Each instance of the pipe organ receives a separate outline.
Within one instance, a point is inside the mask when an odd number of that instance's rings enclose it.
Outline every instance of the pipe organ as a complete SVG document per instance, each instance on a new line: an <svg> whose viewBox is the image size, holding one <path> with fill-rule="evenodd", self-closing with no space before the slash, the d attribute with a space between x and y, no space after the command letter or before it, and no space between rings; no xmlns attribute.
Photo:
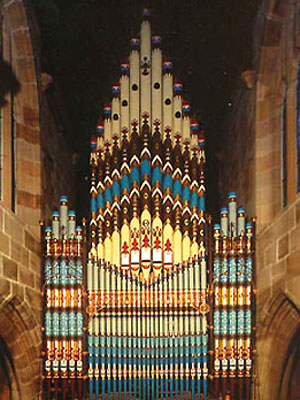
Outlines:
<svg viewBox="0 0 300 400"><path fill-rule="evenodd" d="M83 397L83 384L84 370L83 366L84 328L84 310L83 306L84 280L83 262L85 253L84 248L84 234L82 226L76 226L76 215L74 211L68 211L68 200L66 196L62 196L60 200L60 210L53 212L52 226L47 226L44 230L44 273L42 291L44 298L44 361L45 392L47 393L47 398L61 399Z"/></svg>
<svg viewBox="0 0 300 400"><path fill-rule="evenodd" d="M212 291L213 335L213 370L215 393L222 391L224 398L228 390L233 398L244 399L250 399L250 383L252 375L253 337L253 325L252 321L254 312L253 307L254 303L253 294L254 236L254 224L245 221L245 210L241 207L237 209L236 204L236 193L230 193L228 208L221 208L220 224L215 224L213 228L213 241Z"/></svg>
<svg viewBox="0 0 300 400"><path fill-rule="evenodd" d="M253 302L254 226L246 220L244 208L236 208L236 194L230 192L228 207L221 210L220 224L212 225L205 208L205 139L187 101L182 98L183 85L174 79L172 62L162 60L161 37L152 35L147 10L145 10L139 38L132 39L129 60L122 63L120 81L112 89L112 102L104 107L103 120L98 121L96 132L91 141L90 219L88 233L88 249L84 251L85 236L81 228L75 228L75 214L67 211L67 199L62 196L60 212L53 212L52 227L45 230L44 282L44 351L45 399L51 399L167 399L173 400L218 398L251 399L253 344Z"/></svg>

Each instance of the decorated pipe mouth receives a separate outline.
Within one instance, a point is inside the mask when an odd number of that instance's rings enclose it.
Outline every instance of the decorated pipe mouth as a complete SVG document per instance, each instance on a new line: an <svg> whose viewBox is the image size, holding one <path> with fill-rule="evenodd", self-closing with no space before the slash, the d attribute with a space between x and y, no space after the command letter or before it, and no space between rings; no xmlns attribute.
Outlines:
<svg viewBox="0 0 300 400"><path fill-rule="evenodd" d="M145 18L149 18L151 14L149 9L148 8L144 8L146 9L143 9L142 13L142 17Z"/></svg>
<svg viewBox="0 0 300 400"><path fill-rule="evenodd" d="M154 46L158 46L160 45L162 40L161 36L156 35L152 37L152 43Z"/></svg>
<svg viewBox="0 0 300 400"><path fill-rule="evenodd" d="M201 148L202 147L205 145L205 139L202 137L201 136L198 140L198 144Z"/></svg>
<svg viewBox="0 0 300 400"><path fill-rule="evenodd" d="M132 48L139 48L140 44L140 40L137 38L133 38L130 40L130 44Z"/></svg>
<svg viewBox="0 0 300 400"><path fill-rule="evenodd" d="M68 196L62 195L64 196L60 196L60 201L63 202L61 201L65 202L68 202Z"/></svg>
<svg viewBox="0 0 300 400"><path fill-rule="evenodd" d="M173 85L173 89L175 93L181 93L182 89L183 89L183 85L180 83L176 83Z"/></svg>
<svg viewBox="0 0 300 400"><path fill-rule="evenodd" d="M104 133L104 125L102 123L98 123L97 126L96 130L99 135Z"/></svg>
<svg viewBox="0 0 300 400"><path fill-rule="evenodd" d="M224 208L221 208L220 213L223 214L228 214L228 209L226 207L222 207Z"/></svg>
<svg viewBox="0 0 300 400"><path fill-rule="evenodd" d="M52 217L59 217L60 213L59 215L59 211L53 211L52 213Z"/></svg>
<svg viewBox="0 0 300 400"><path fill-rule="evenodd" d="M165 61L164 63L163 61L163 65L162 67L164 71L171 71L173 67L173 65L171 61Z"/></svg>
<svg viewBox="0 0 300 400"><path fill-rule="evenodd" d="M122 73L126 73L129 72L130 68L130 64L128 62L124 62L122 63L121 64L121 71Z"/></svg>
<svg viewBox="0 0 300 400"><path fill-rule="evenodd" d="M239 207L237 211L237 213L245 213L245 209L243 207Z"/></svg>
<svg viewBox="0 0 300 400"><path fill-rule="evenodd" d="M72 210L71 209L68 213L68 216L71 217L76 217L76 212Z"/></svg>
<svg viewBox="0 0 300 400"><path fill-rule="evenodd" d="M228 194L228 198L231 199L236 199L237 195L236 196L236 192L231 192Z"/></svg>
<svg viewBox="0 0 300 400"><path fill-rule="evenodd" d="M104 107L103 112L105 116L110 116L112 111L111 112L111 107L112 106L108 105Z"/></svg>
<svg viewBox="0 0 300 400"><path fill-rule="evenodd" d="M189 113L191 111L191 107L189 103L184 103L182 107L182 111L185 113Z"/></svg>
<svg viewBox="0 0 300 400"><path fill-rule="evenodd" d="M120 87L119 85L116 85L112 86L112 94L115 95L119 95L120 93Z"/></svg>
<svg viewBox="0 0 300 400"><path fill-rule="evenodd" d="M199 128L199 124L196 122L192 122L190 126L190 128L193 133L197 132Z"/></svg>
<svg viewBox="0 0 300 400"><path fill-rule="evenodd" d="M97 147L97 140L95 136L94 135L91 137L90 144L91 148L94 149Z"/></svg>

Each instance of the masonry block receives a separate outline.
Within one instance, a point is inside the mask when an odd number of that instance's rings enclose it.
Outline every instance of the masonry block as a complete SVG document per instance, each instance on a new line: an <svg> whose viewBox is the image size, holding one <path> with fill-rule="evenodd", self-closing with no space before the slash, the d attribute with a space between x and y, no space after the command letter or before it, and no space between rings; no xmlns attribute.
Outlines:
<svg viewBox="0 0 300 400"><path fill-rule="evenodd" d="M17 28L19 29L23 27L23 28L27 28L27 20L24 9L23 2L19 1L17 1L10 4L8 4L7 9L11 25L13 29Z"/></svg>
<svg viewBox="0 0 300 400"><path fill-rule="evenodd" d="M270 286L271 282L271 269L268 267L264 267L266 268L261 269L257 277L257 286L258 290L260 290Z"/></svg>
<svg viewBox="0 0 300 400"><path fill-rule="evenodd" d="M34 273L30 270L27 268L23 267L19 267L18 274L18 282L27 286L34 287Z"/></svg>
<svg viewBox="0 0 300 400"><path fill-rule="evenodd" d="M40 292L36 290L26 287L25 290L25 298L27 299L28 303L32 305L33 308L37 309L41 309L41 299Z"/></svg>
<svg viewBox="0 0 300 400"><path fill-rule="evenodd" d="M276 259L276 248L275 243L272 243L271 241L271 245L266 248L264 252L264 265L267 266L268 266L275 263Z"/></svg>
<svg viewBox="0 0 300 400"><path fill-rule="evenodd" d="M16 126L16 133L17 137L23 139L27 142L33 144L39 144L40 138L40 134L39 130L35 129L20 123L17 123ZM31 162L30 160L27 161Z"/></svg>
<svg viewBox="0 0 300 400"><path fill-rule="evenodd" d="M35 98L36 100L34 104L36 108L38 105L37 93L36 78L36 74L34 66L33 59L32 61L33 56L29 56L29 57L18 58L16 61L16 70L17 76L21 84L24 84L31 83L35 89ZM32 93L29 92L29 97L32 97ZM32 105L32 102L27 102L28 105Z"/></svg>
<svg viewBox="0 0 300 400"><path fill-rule="evenodd" d="M297 305L299 308L300 306L300 276L298 275L287 281L287 292L288 294L291 298Z"/></svg>
<svg viewBox="0 0 300 400"><path fill-rule="evenodd" d="M19 57L27 57L32 55L33 53L31 42L30 33L29 29L25 28L23 29L14 30L12 33L17 55Z"/></svg>
<svg viewBox="0 0 300 400"><path fill-rule="evenodd" d="M11 259L7 258L8 257L3 256L3 275L8 278L10 279L17 280L17 269L18 271L17 263Z"/></svg>
<svg viewBox="0 0 300 400"><path fill-rule="evenodd" d="M24 231L22 223L18 220L11 214L9 213L5 213L5 221L4 225L5 233L7 234L16 241L20 243L23 243L23 231Z"/></svg>
<svg viewBox="0 0 300 400"><path fill-rule="evenodd" d="M6 277L4 277L0 276L0 299L8 296L10 292L10 283Z"/></svg>
<svg viewBox="0 0 300 400"><path fill-rule="evenodd" d="M278 255L278 259L280 259L287 255L289 251L289 234L287 234L278 240L277 249Z"/></svg>
<svg viewBox="0 0 300 400"><path fill-rule="evenodd" d="M285 278L284 274L286 273L286 259L282 259L282 260L272 265L271 269L271 273L273 281L274 283L274 278L278 279L278 276L282 279L284 280Z"/></svg>
<svg viewBox="0 0 300 400"><path fill-rule="evenodd" d="M10 253L11 258L16 261L19 262L21 262L22 258L22 247L19 243L14 240L11 240Z"/></svg>
<svg viewBox="0 0 300 400"><path fill-rule="evenodd" d="M36 254L40 254L40 245L39 241L38 241L27 231L25 231L25 246L30 250Z"/></svg>
<svg viewBox="0 0 300 400"><path fill-rule="evenodd" d="M10 251L10 240L9 236L4 233L0 230L0 253L3 253L8 255Z"/></svg>
<svg viewBox="0 0 300 400"><path fill-rule="evenodd" d="M39 125L39 114L38 110L32 108L27 106L25 106L23 107L24 119L24 123L29 127L38 129Z"/></svg>
<svg viewBox="0 0 300 400"><path fill-rule="evenodd" d="M295 206L296 218L296 223L297 225L299 224L300 226L300 202L298 201Z"/></svg>
<svg viewBox="0 0 300 400"><path fill-rule="evenodd" d="M18 190L18 204L34 209L40 209L40 195L38 194L33 194L23 190Z"/></svg>
<svg viewBox="0 0 300 400"><path fill-rule="evenodd" d="M299 264L300 256L300 249L298 249L298 250L290 254L287 258L287 273L289 278L297 276L300 276L300 267L299 269L300 263Z"/></svg>
<svg viewBox="0 0 300 400"><path fill-rule="evenodd" d="M298 224L295 228L290 231L290 251L293 252L298 249L299 249L300 245L300 224Z"/></svg>

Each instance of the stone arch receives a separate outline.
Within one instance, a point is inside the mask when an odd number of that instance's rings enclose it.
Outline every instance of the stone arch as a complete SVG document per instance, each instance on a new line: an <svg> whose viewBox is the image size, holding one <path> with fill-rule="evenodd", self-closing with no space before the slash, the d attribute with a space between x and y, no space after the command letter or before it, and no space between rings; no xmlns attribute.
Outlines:
<svg viewBox="0 0 300 400"><path fill-rule="evenodd" d="M0 337L8 350L10 359L8 365L9 380L11 384L12 400L33 399L37 399L41 389L40 382L40 377L41 373L40 368L41 341L40 328L40 324L30 306L24 298L20 289L11 282L7 281L6 289L6 293L2 291L0 297ZM0 278L2 281L6 278ZM3 282L0 283L4 287Z"/></svg>
<svg viewBox="0 0 300 400"><path fill-rule="evenodd" d="M13 397L13 393L15 393L14 398L17 398L19 393L18 384L15 374L15 370L13 362L10 351L2 337L0 335L0 400L9 400Z"/></svg>
<svg viewBox="0 0 300 400"><path fill-rule="evenodd" d="M258 367L257 374L259 379L258 384L259 398L265 400L277 399L284 400L288 399L286 391L284 389L288 384L284 377L286 376L286 369L288 366L288 355L291 353L290 348L294 338L300 328L300 311L292 301L283 292L278 291L264 308L262 317L258 326Z"/></svg>
<svg viewBox="0 0 300 400"><path fill-rule="evenodd" d="M299 342L300 330L300 326L295 333L288 346L288 348L282 371L282 374L280 380L278 396L277 398L281 400L282 399L293 400L299 396L297 396L300 392L300 379L299 381L300 373L299 367L300 365L300 346Z"/></svg>

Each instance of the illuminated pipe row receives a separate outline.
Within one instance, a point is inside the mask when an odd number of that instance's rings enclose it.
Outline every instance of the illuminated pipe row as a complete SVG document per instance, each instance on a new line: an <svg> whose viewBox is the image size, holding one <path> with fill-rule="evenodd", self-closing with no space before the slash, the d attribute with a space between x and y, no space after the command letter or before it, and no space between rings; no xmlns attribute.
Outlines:
<svg viewBox="0 0 300 400"><path fill-rule="evenodd" d="M122 151L123 155L121 167L122 176L121 177L121 181L114 180L112 186L112 182L108 180L109 184L105 186L101 180L100 175L97 183L96 172L100 174L104 167L103 162L107 163L106 159L109 157L109 152L108 154L106 150L105 157L102 162L100 158L96 169L96 159L93 157L91 157L92 167L92 176L95 176L92 179L92 184L91 191L93 199L92 208L92 217L94 212L94 217L91 219L96 223L97 206L100 207L98 211L100 219L99 223L102 218L106 216L105 213L111 214L112 210L111 208L114 204L116 207L121 207L123 218L127 216L124 215L126 209L127 214L129 209L133 206L131 193L135 195L134 191L138 190L138 182L139 182L135 169L139 166L136 163L138 154L134 154L134 164L130 163L130 169L129 166L129 160L127 160L126 151L126 147L130 145L127 144L122 145L123 150ZM154 155L155 162L153 172L153 180L156 173L156 179L159 178L160 179L154 182L156 187L154 192L155 196L153 200L155 209L158 209L157 204L162 193L161 194L162 185L166 185L168 191L168 185L167 180L164 184L162 181L163 176L157 176L157 162L160 158L160 154ZM120 198L115 198L115 194L112 205L112 199L105 199L105 194L110 193L112 189L117 188L121 183L121 189L124 185L123 181L126 182L125 177L128 181L128 177L135 180L136 185L133 185L131 192L129 186L126 190L126 184L124 189L122 189L122 193ZM193 197L195 193L198 200L198 190L200 194L199 202L199 206L202 210L203 204L200 205L202 199L205 191L203 183L204 181L203 176L205 176L201 172L200 176L200 181L201 182L197 183L197 178L193 181L192 186L192 203L196 201ZM111 245L104 246L104 241L105 240L101 239L102 245L100 243L98 246L98 251L100 258L104 251L104 247L106 253L105 258L109 260L113 261L113 255L109 253L113 245L114 249L116 247L116 243L112 243ZM101 233L99 230L99 236L103 237L108 235L107 239L109 245L110 243L109 241L113 239L110 228L105 229L105 225L102 224ZM122 246L128 247L128 241L124 242L122 239L122 232L124 231L124 237L128 236L128 230L127 228L124 230L125 225L120 233L119 231L114 232L114 238L118 241L121 233ZM190 181L188 181L188 173L185 171L182 183L180 183L180 180L176 179L175 184L179 184L183 184L183 190L186 191L186 183ZM204 155L204 151L202 149L199 154L200 154L200 161L199 166L201 171L203 170ZM184 249L189 249L189 246L184 243L186 240L187 242L189 238L187 234L183 239ZM185 206L184 211L187 212L188 211L189 201L185 199ZM170 203L164 208L168 209L173 206L170 202L169 198L166 198L167 203ZM197 157L193 156L192 164L198 164ZM180 236L180 232L177 232L177 240L180 245L181 240ZM192 216L195 222L194 216L199 219L199 215L195 214L195 210L194 209ZM148 187L149 185L149 180L151 177L151 169L149 170L150 176L148 173ZM173 199L174 205L179 202L177 198ZM95 148L92 142L92 154L94 154ZM200 140L200 147L203 146L204 142ZM145 153L146 148L143 147L142 153L146 154ZM180 255L178 260L174 259L174 262L180 261ZM141 167L141 174L143 173L142 171L144 163ZM129 266L129 259L127 256L127 262ZM195 249L191 251L195 254ZM116 258L118 253L114 253ZM193 167L193 170L196 171L196 168ZM170 244L174 241L171 239ZM188 257L189 253L184 256ZM131 146L135 146L133 142ZM132 225L134 225L134 221L132 221ZM195 243L194 238L192 243ZM167 176L163 179L166 180ZM192 208L195 208L194 204ZM147 211L143 211L144 214ZM98 192L96 186L97 184ZM101 201L99 202L99 197ZM160 229L158 226L158 230ZM107 233L106 235L105 230Z"/></svg>
<svg viewBox="0 0 300 400"><path fill-rule="evenodd" d="M214 303L213 331L214 335L214 374L216 395L220 390L220 384L221 380L223 397L229 390L233 400L238 392L239 398L250 399L250 382L252 362L251 357L252 341L251 302L253 286L252 277L253 242L252 223L245 224L245 212L243 208L236 209L236 193L229 193L229 207L221 209L221 224L214 225L214 252L213 269ZM235 383L238 377L238 390Z"/></svg>
<svg viewBox="0 0 300 400"><path fill-rule="evenodd" d="M132 325L133 347L132 356L134 362L132 368L127 364L128 359L124 356L127 346L122 346L125 337L130 342L130 329L122 331L124 338L120 337L120 327L116 329L115 317L105 319L107 323L105 329L106 349L111 349L110 357L112 361L101 366L101 381L102 391L112 393L113 397L122 390L133 394L136 398L149 392L149 387L153 391L157 390L157 384L159 384L160 395L173 397L176 391L183 397L186 391L199 392L198 397L200 398L200 384L199 379L203 381L203 390L206 394L207 381L206 366L207 343L206 336L206 322L203 322L203 333L199 324L200 317L191 316L191 311L185 317L180 310L177 317L170 301L171 293L180 298L179 306L185 307L192 301L193 307L199 310L201 304L203 291L206 285L205 272L205 264L198 261L188 266L178 269L179 273L175 274L172 279L170 274L163 273L160 281L155 284L151 284L147 291L138 281L123 277L122 284L109 265L105 272L106 287L104 296L110 296L111 304L106 304L109 309L121 304L120 287L128 287L130 282L133 283L134 296L132 300L133 304L133 313L132 318L125 316L125 320ZM98 384L93 371L94 364L90 360L90 396L97 391ZM145 317L150 311L152 316L154 332L150 336L150 328ZM164 314L157 314L162 306L158 300L159 297L165 302ZM113 361L115 356L123 360L116 369ZM95 263L89 263L88 269L98 270ZM93 291L89 286L89 296L96 295L95 284ZM125 375L120 367L125 362ZM88 282L95 274L90 272ZM98 309L102 309L104 303L100 303ZM116 310L114 315L119 317L120 313ZM195 359L195 368L189 368L193 363ZM203 373L201 377L201 363L203 363ZM200 286L199 274L203 278ZM91 330L89 342L94 334ZM138 311L146 306L146 311L142 311ZM178 329L179 335L173 335ZM92 358L93 349L89 349ZM117 284L112 283L116 277ZM153 353L156 355L151 363ZM193 338L196 332L198 338ZM96 300L90 298L91 303ZM100 269L100 282L102 274ZM192 286L199 284L198 288ZM116 386L116 378L119 386Z"/></svg>
<svg viewBox="0 0 300 400"><path fill-rule="evenodd" d="M82 398L83 392L82 384L83 374L83 266L82 258L83 244L82 227L76 227L76 214L72 211L68 212L67 197L61 196L60 212L53 212L52 227L45 227L45 255L44 278L43 286L45 295L45 371L47 399L51 399L52 382L54 381L54 397L57 398L59 385L62 391L63 399L67 398L67 392L71 391L75 396L75 381L77 385L76 390L78 397Z"/></svg>
<svg viewBox="0 0 300 400"><path fill-rule="evenodd" d="M205 305L199 302L207 298L206 283L199 274L206 273L205 250L199 231L203 236L204 212L204 165L205 158L202 138L198 139L198 124L190 120L190 106L181 98L182 85L178 83L173 84L172 66L170 62L161 63L160 38L154 37L152 41L152 61L150 27L146 14L141 31L141 43L136 38L131 41L132 50L129 64L123 63L120 84L113 87L113 102L104 111L104 127L99 124L97 128L99 136L93 140L91 158L91 249L89 255L88 280L91 284L88 290L90 308L98 310L96 315L90 314L89 334L90 348L90 367L89 371L90 399L98 391L95 361L98 353L93 347L97 335L95 325L98 315L105 315L105 325L100 330L100 335L104 334L105 348L109 357L105 356L102 370L102 398L106 393L114 398L128 387L129 398L148 398L150 385L158 398L183 396L188 392L195 392L200 400L201 380L205 396L207 385L207 327ZM126 318L122 325L124 337L119 338L120 309L113 311L120 301L119 291L120 279L122 288L126 288L131 305L120 313ZM131 364L123 370L115 368L114 355L126 354L122 348L127 342L132 351ZM104 285L100 290L93 287L94 265L103 263ZM176 289L177 300L168 303L172 286ZM196 307L193 315L184 309L189 303ZM149 355L153 349L156 361L151 365ZM151 317L156 334L150 337ZM126 301L126 295L122 294L121 302ZM170 328L174 323L174 336ZM173 369L172 355L176 361ZM127 186L126 181L133 181L131 185ZM117 375L118 385L113 381ZM192 233L187 227L192 224ZM176 140L175 147L170 140ZM174 155L175 163L170 165ZM150 274L151 263L154 270ZM120 196L116 195L120 187ZM200 280L206 284L200 286ZM161 148L166 149L162 155ZM195 318L194 324L190 318Z"/></svg>
<svg viewBox="0 0 300 400"><path fill-rule="evenodd" d="M105 145L112 142L116 136L119 141L122 135L130 138L134 125L139 135L142 120L146 118L151 129L155 123L159 123L164 137L169 134L174 138L179 135L184 143L191 143L190 131L192 124L190 117L190 106L182 97L182 84L173 80L173 67L170 61L163 61L161 50L161 39L158 35L151 38L151 27L146 15L141 25L140 39L134 37L130 42L131 48L129 60L121 63L121 76L118 84L112 87L113 98L110 104L104 107L104 125L99 121L98 130L101 134L97 142L97 150L103 150Z"/></svg>
<svg viewBox="0 0 300 400"><path fill-rule="evenodd" d="M96 166L92 161L91 198L91 223L95 228L92 239L93 250L99 258L103 258L117 265L127 266L134 270L142 261L144 275L147 279L147 271L152 256L154 265L166 264L165 266L183 261L187 261L190 256L195 256L198 251L197 226L203 217L205 191L203 173L199 176L189 177L187 168L180 172L180 168L175 165L174 171L169 161L171 154L171 149L166 151L166 162L162 171L154 164L152 172L147 158L142 158L141 165L137 163L138 155L134 154L129 158L130 162L122 161L121 166L122 175L112 180L110 176L110 168L106 169L105 164L109 165L109 155L106 151L104 162ZM193 171L197 171L196 167L203 171L204 158L198 161L194 155L192 159ZM148 199L147 208L145 205L137 206L144 198ZM147 146L143 146L143 154L148 154ZM150 216L150 208L154 206L154 215ZM128 182L130 178L133 182L131 189ZM194 229L189 230L189 219ZM101 180L97 180L97 174L102 174ZM143 233L138 237L134 237L139 231ZM175 225L171 222L175 217ZM103 175L103 169L108 172ZM146 235L142 232L149 230ZM112 171L118 171L117 167ZM152 189L150 182L152 178ZM182 194L184 202L181 201ZM136 172L140 168L141 172ZM121 251L116 251L119 247ZM174 253L173 248L177 249Z"/></svg>

